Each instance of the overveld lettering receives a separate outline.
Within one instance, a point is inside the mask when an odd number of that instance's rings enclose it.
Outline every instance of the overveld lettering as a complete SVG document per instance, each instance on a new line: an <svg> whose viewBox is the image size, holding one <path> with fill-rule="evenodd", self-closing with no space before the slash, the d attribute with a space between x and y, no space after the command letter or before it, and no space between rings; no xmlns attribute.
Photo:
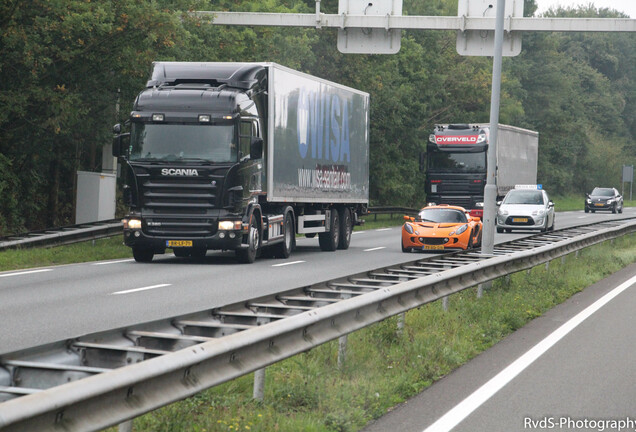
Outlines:
<svg viewBox="0 0 636 432"><path fill-rule="evenodd" d="M444 145L445 144L476 144L478 140L478 135L467 135L463 136L435 136L435 140L438 145L440 144Z"/></svg>
<svg viewBox="0 0 636 432"><path fill-rule="evenodd" d="M165 176L197 176L199 175L197 169L189 169L169 168L165 168L161 170L161 174Z"/></svg>
<svg viewBox="0 0 636 432"><path fill-rule="evenodd" d="M300 156L304 159L308 156L310 146L312 159L324 160L336 163L341 162L350 162L349 113L348 103L337 95L319 91L304 90L299 93L297 115L297 131Z"/></svg>

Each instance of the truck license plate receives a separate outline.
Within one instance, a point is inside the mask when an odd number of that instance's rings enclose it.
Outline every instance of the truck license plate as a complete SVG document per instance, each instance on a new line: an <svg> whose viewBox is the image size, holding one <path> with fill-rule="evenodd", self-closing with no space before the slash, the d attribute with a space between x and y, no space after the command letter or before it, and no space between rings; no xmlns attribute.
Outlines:
<svg viewBox="0 0 636 432"><path fill-rule="evenodd" d="M166 246L169 247L192 247L193 245L192 241L190 240L170 240L166 241Z"/></svg>
<svg viewBox="0 0 636 432"><path fill-rule="evenodd" d="M513 222L516 223L526 223L528 222L528 218L513 218Z"/></svg>
<svg viewBox="0 0 636 432"><path fill-rule="evenodd" d="M424 245L423 248L423 250L444 250L444 246L442 245Z"/></svg>

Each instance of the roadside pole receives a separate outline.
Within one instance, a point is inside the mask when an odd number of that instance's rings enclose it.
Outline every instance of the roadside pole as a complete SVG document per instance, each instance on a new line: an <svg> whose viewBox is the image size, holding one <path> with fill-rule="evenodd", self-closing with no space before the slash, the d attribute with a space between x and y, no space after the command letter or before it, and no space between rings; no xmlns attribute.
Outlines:
<svg viewBox="0 0 636 432"><path fill-rule="evenodd" d="M502 68L503 28L504 21L505 0L499 0L497 3L495 29L493 63L493 70L491 96L489 143L487 158L487 181L484 193L484 212L482 245L481 254L493 254L494 248L494 242L496 211L496 202L497 188L496 181L497 159L496 154L498 134L501 80Z"/></svg>

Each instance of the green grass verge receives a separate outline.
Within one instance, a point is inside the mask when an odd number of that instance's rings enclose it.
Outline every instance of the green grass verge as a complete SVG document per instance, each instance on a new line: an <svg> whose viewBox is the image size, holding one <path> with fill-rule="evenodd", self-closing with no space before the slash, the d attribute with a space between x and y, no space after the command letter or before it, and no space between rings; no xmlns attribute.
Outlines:
<svg viewBox="0 0 636 432"><path fill-rule="evenodd" d="M370 420L381 416L397 404L405 401L527 323L581 290L636 261L636 235L630 235L583 250L577 258L574 254L551 262L548 269L543 265L496 280L482 298L476 299L476 289L468 289L449 298L449 311L444 311L439 300L408 312L403 333L398 335L395 317L349 335L346 365L340 370L337 365L337 340L268 367L266 373L266 391L264 402L252 401L252 375L242 377L134 420L134 431L172 432L179 431L211 432L246 431L289 431L342 432L359 430Z"/></svg>

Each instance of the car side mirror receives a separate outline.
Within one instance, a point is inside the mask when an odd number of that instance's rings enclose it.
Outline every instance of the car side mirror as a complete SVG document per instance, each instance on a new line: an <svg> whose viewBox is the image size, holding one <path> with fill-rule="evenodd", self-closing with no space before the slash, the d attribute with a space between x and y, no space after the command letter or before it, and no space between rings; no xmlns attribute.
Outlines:
<svg viewBox="0 0 636 432"><path fill-rule="evenodd" d="M410 222L414 222L415 220L415 218L407 215L404 215L403 218L406 221Z"/></svg>
<svg viewBox="0 0 636 432"><path fill-rule="evenodd" d="M478 217L472 217L472 220L476 222L480 222L481 219Z"/></svg>
<svg viewBox="0 0 636 432"><path fill-rule="evenodd" d="M497 201L496 204L497 206L501 206L502 202L503 201Z"/></svg>
<svg viewBox="0 0 636 432"><path fill-rule="evenodd" d="M554 207L554 203L553 201L549 201L548 205L550 208Z"/></svg>
<svg viewBox="0 0 636 432"><path fill-rule="evenodd" d="M263 155L263 139L259 137L254 137L251 139L250 148L250 159L254 160L255 159L261 159Z"/></svg>

